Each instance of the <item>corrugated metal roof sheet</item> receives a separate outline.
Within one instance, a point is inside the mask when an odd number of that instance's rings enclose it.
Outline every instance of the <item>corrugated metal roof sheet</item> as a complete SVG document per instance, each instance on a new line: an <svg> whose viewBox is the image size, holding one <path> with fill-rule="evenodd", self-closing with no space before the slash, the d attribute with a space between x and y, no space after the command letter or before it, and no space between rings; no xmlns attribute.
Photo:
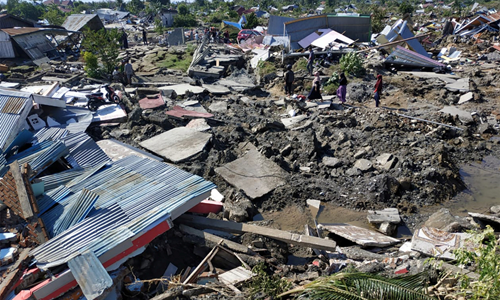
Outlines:
<svg viewBox="0 0 500 300"><path fill-rule="evenodd" d="M51 145L47 150L42 153L29 163L32 169L33 173L31 179L35 177L59 159L69 153L68 147L62 142L58 141Z"/></svg>
<svg viewBox="0 0 500 300"><path fill-rule="evenodd" d="M7 163L7 162L4 155L0 149L0 178L4 178L2 177L7 173L9 169Z"/></svg>
<svg viewBox="0 0 500 300"><path fill-rule="evenodd" d="M102 22L100 20L99 16L96 14L73 14L69 16L68 16L62 25L62 27L63 27L70 31L79 31L95 18L97 18L101 24L102 26ZM103 25L102 28L104 27Z"/></svg>
<svg viewBox="0 0 500 300"><path fill-rule="evenodd" d="M38 178L44 182L44 188L47 192L54 189L69 182L75 178L79 176L85 172L85 169L77 168L79 169L72 169L65 171L45 176Z"/></svg>
<svg viewBox="0 0 500 300"><path fill-rule="evenodd" d="M0 113L0 149L4 149L4 147L9 139L10 136L13 132L16 127L16 125L20 120L21 119L20 115L14 114L8 114Z"/></svg>
<svg viewBox="0 0 500 300"><path fill-rule="evenodd" d="M20 97L5 95L0 95L0 113L16 114L20 114L24 109L28 103L29 99L28 97Z"/></svg>
<svg viewBox="0 0 500 300"><path fill-rule="evenodd" d="M271 35L276 35L281 36L285 34L285 28L284 23L295 20L295 18L277 16L273 15L271 15L269 19L268 26L268 34Z"/></svg>
<svg viewBox="0 0 500 300"><path fill-rule="evenodd" d="M64 186L60 185L59 187L48 192L39 199L37 201L39 209L39 213L38 215L40 216L55 205L61 202L65 197L71 193L70 189Z"/></svg>
<svg viewBox="0 0 500 300"><path fill-rule="evenodd" d="M85 133L82 132L74 134L70 134L65 137L62 140L69 149L69 155L65 158L71 166L75 168L80 167L84 168L91 167L104 163L111 162L110 158L106 155L104 151L98 146L92 138Z"/></svg>
<svg viewBox="0 0 500 300"><path fill-rule="evenodd" d="M43 30L43 28L27 27L23 27L21 28L14 28L0 29L4 32L11 36L13 36L31 33L36 32Z"/></svg>
<svg viewBox="0 0 500 300"><path fill-rule="evenodd" d="M99 196L95 206L96 210L90 214L88 218L68 229L46 243L33 250L32 253L38 262L38 267L47 268L61 264L87 249L94 251L99 256L134 235L143 231L147 228L165 220L171 215L178 215L190 208L180 209L190 201L206 195L215 187L213 183L206 181L202 178L161 162L130 156L114 163L103 170L97 171L98 167L81 175L79 179L68 183L72 191L90 190ZM45 214L44 220L47 228L57 219L57 215L61 214L75 198L70 196Z"/></svg>
<svg viewBox="0 0 500 300"><path fill-rule="evenodd" d="M67 262L68 265L80 287L86 299L94 299L101 295L105 290L113 285L113 281L95 254L91 251L87 251Z"/></svg>
<svg viewBox="0 0 500 300"><path fill-rule="evenodd" d="M422 55L418 53L404 48L398 45L395 50L386 58L386 63L390 63L403 65L417 67L427 67L431 68L438 67L444 67L445 65Z"/></svg>
<svg viewBox="0 0 500 300"><path fill-rule="evenodd" d="M84 188L78 195L77 199L70 204L67 210L62 213L60 217L54 225L53 232L53 236L57 235L72 226L82 221L90 212L93 209L98 197L98 195Z"/></svg>

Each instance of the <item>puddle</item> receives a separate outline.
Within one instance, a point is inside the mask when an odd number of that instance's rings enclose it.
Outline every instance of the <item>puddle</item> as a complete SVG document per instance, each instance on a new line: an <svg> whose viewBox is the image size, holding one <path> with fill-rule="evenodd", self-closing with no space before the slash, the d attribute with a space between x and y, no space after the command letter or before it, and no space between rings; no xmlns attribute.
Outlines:
<svg viewBox="0 0 500 300"><path fill-rule="evenodd" d="M461 216L466 216L468 212L484 213L489 211L490 207L496 205L500 205L500 159L492 156L486 156L481 163L473 163L465 165L461 168L460 173L468 189L455 197L452 200L442 204L442 207L448 208L454 214Z"/></svg>

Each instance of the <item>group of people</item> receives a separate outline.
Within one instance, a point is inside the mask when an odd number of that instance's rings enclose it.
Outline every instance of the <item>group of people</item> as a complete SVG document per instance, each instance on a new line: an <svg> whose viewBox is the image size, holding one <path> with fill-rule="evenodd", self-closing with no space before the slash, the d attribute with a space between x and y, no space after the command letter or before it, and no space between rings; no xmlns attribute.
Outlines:
<svg viewBox="0 0 500 300"><path fill-rule="evenodd" d="M209 43L219 43L222 37L224 37L223 38L224 43L229 43L229 34L228 30L222 31L215 28L216 27L206 28L200 33L199 33L197 29L196 32L193 28L190 32L190 40L195 40L198 45L205 37L208 39Z"/></svg>
<svg viewBox="0 0 500 300"><path fill-rule="evenodd" d="M314 53L311 48L307 67L309 74L314 76L311 89L306 99L309 101L312 100L322 100L321 89L321 81L320 74L317 70L313 75L311 71L313 70L309 71L309 62L311 58L314 59ZM348 84L347 79L343 71L339 76L338 80L339 86L336 92L336 95L342 105L346 102L347 84ZM293 84L295 80L295 76L292 70L292 65L288 64L284 77L285 81L285 91L286 95L291 96L293 93ZM374 94L375 106L379 108L380 102L380 98L382 93L383 85L382 75L377 72L377 80L374 89Z"/></svg>
<svg viewBox="0 0 500 300"><path fill-rule="evenodd" d="M120 48L122 49L126 49L129 47L128 42L128 36L124 28L122 28L122 34L120 38ZM144 27L142 29L142 40L144 44L144 45L148 45L147 29ZM137 41L137 37L135 41L136 43Z"/></svg>
<svg viewBox="0 0 500 300"><path fill-rule="evenodd" d="M115 67L115 69L112 74L114 83L115 82L120 82L124 84L130 85L132 82L132 78L135 74L130 60L123 59L119 67Z"/></svg>

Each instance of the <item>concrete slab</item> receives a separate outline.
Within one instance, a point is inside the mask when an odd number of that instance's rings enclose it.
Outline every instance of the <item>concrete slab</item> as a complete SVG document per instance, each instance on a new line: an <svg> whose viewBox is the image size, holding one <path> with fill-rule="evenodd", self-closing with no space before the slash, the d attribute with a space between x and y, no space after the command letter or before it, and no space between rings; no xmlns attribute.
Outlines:
<svg viewBox="0 0 500 300"><path fill-rule="evenodd" d="M401 221L401 219L397 208L385 208L387 209L375 211L369 210L368 209L368 213L367 218L369 223L374 224L378 224L386 222L394 224L399 224Z"/></svg>
<svg viewBox="0 0 500 300"><path fill-rule="evenodd" d="M469 92L469 87L470 87L469 83L470 81L468 77L466 78L462 78L452 83L447 84L445 87L446 88L451 91Z"/></svg>
<svg viewBox="0 0 500 300"><path fill-rule="evenodd" d="M433 79L431 78L439 79L448 84L453 83L455 83L460 77L456 75L446 74L440 74L432 72L420 72L414 71L412 72L400 72L398 73L405 74L410 74L416 77L428 79Z"/></svg>
<svg viewBox="0 0 500 300"><path fill-rule="evenodd" d="M431 256L438 257L444 259L454 259L455 257L452 251L465 246L465 241L470 235L466 233L449 233L438 229L426 227L423 227L415 231L412 240L411 249L425 254Z"/></svg>
<svg viewBox="0 0 500 300"><path fill-rule="evenodd" d="M318 224L319 227L342 237L362 246L366 247L370 246L375 247L384 247L389 246L395 244L399 242L399 240L391 237L386 236L378 232L359 227L353 225L340 223L341 224Z"/></svg>
<svg viewBox="0 0 500 300"><path fill-rule="evenodd" d="M225 101L219 101L213 103L208 107L210 111L215 112L223 113L227 111L228 107L228 103Z"/></svg>
<svg viewBox="0 0 500 300"><path fill-rule="evenodd" d="M219 84L227 87L231 89L232 90L239 92L243 92L247 90L250 90L256 87L254 84L246 83L240 83L233 80L225 79L221 79L220 81L219 79Z"/></svg>
<svg viewBox="0 0 500 300"><path fill-rule="evenodd" d="M167 115L180 118L186 117L205 118L211 118L215 115L209 113L195 112L197 111L188 110L179 106L174 106L173 109L166 112Z"/></svg>
<svg viewBox="0 0 500 300"><path fill-rule="evenodd" d="M469 122L473 121L473 118L470 112L465 111L457 108L458 107L452 106L445 106L444 108L440 110L440 112L448 114L453 115L453 116L458 115L459 119L464 122Z"/></svg>
<svg viewBox="0 0 500 300"><path fill-rule="evenodd" d="M230 93L230 92L229 88L225 87L226 86L207 84L203 84L202 87L206 89L209 93L216 95L224 95Z"/></svg>
<svg viewBox="0 0 500 300"><path fill-rule="evenodd" d="M137 156L142 158L155 159L153 160L163 161L163 159L159 157L146 152L142 150L127 144L125 144L113 139L107 139L101 140L96 142L97 144L112 161L117 161L123 158L130 156Z"/></svg>
<svg viewBox="0 0 500 300"><path fill-rule="evenodd" d="M206 120L207 119L193 119L195 120L191 120L186 126L188 128L195 129L193 130L200 131L206 131L211 129Z"/></svg>
<svg viewBox="0 0 500 300"><path fill-rule="evenodd" d="M200 113L208 113L204 107L197 101L193 100L189 100L191 101L186 101L180 104L179 106L189 111L192 111Z"/></svg>
<svg viewBox="0 0 500 300"><path fill-rule="evenodd" d="M281 119L281 121L285 126L287 128L291 128L295 126L297 124L308 118L306 115L301 115L293 117Z"/></svg>
<svg viewBox="0 0 500 300"><path fill-rule="evenodd" d="M205 88L204 87L189 85L191 84L186 84L182 84L172 85L160 87L157 89L162 90L174 90L177 95L179 96L183 96L187 94L187 92L190 92L194 94L200 94L204 92Z"/></svg>
<svg viewBox="0 0 500 300"><path fill-rule="evenodd" d="M459 105L470 101L473 100L474 100L474 96L472 92L469 92L461 96L458 102Z"/></svg>
<svg viewBox="0 0 500 300"><path fill-rule="evenodd" d="M249 198L254 199L261 197L272 191L277 187L286 183L285 179L286 172L275 163L261 154L255 149L251 149L242 157L221 167L214 169L220 175L230 184L237 188L242 189Z"/></svg>
<svg viewBox="0 0 500 300"><path fill-rule="evenodd" d="M492 222L499 224L500 224L500 217L492 215L487 215L478 213L474 213L470 212L468 214L472 217L483 221Z"/></svg>
<svg viewBox="0 0 500 300"><path fill-rule="evenodd" d="M211 134L201 132L185 127L177 127L140 143L140 145L148 150L161 156L174 163L185 161L199 153L202 152L210 140L212 136Z"/></svg>

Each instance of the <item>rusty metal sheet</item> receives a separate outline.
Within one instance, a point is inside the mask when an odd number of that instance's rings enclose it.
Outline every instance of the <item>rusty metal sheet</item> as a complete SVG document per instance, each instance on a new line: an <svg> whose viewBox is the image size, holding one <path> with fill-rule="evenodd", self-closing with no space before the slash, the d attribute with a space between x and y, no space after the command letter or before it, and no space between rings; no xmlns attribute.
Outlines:
<svg viewBox="0 0 500 300"><path fill-rule="evenodd" d="M348 224L340 223L338 224L319 224L320 227L328 231L333 233L362 246L369 246L382 247L389 246L395 244L399 242L399 240L368 229L363 228Z"/></svg>
<svg viewBox="0 0 500 300"><path fill-rule="evenodd" d="M165 105L165 103L161 95L162 94L158 94L156 98L147 98L147 97L140 100L139 101L140 107L143 109L148 109L160 107L164 105Z"/></svg>

